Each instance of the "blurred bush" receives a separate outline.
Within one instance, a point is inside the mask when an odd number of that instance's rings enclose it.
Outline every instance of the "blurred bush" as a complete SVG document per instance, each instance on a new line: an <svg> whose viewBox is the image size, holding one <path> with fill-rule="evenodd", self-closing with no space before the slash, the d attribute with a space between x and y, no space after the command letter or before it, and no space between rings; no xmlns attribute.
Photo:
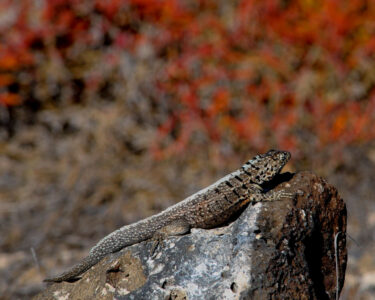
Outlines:
<svg viewBox="0 0 375 300"><path fill-rule="evenodd" d="M240 1L208 0L40 0L2 0L0 6L0 106L9 112L7 119L3 113L0 122L11 133L18 122L23 122L18 111L27 111L29 122L40 110L72 105L91 105L96 101L106 100L145 106L157 117L151 118L159 133L150 147L155 155L167 155L181 151L196 140L228 144L234 147L241 145L259 150L273 146L298 152L312 153L328 146L336 151L347 145L369 141L375 137L375 62L374 58L375 42L375 3L363 0L291 0L246 0ZM144 70L134 78L134 67Z"/></svg>

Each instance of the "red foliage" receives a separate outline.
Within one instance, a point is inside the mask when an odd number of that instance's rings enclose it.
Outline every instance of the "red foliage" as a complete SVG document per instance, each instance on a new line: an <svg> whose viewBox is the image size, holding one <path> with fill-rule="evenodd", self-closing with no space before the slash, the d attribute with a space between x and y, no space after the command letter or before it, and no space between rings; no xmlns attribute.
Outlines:
<svg viewBox="0 0 375 300"><path fill-rule="evenodd" d="M344 146L351 143L374 139L373 125L375 120L374 89L375 80L373 56L375 45L373 18L375 5L365 0L345 0L315 1L247 0L219 3L213 0L98 0L94 1L60 0L44 1L41 9L34 6L32 1L24 0L15 5L11 0L0 3L0 9L16 12L16 16L0 37L3 45L0 49L0 102L5 105L19 105L29 97L34 83L41 76L35 76L42 64L41 59L69 66L77 64L78 58L90 49L102 49L95 59L116 70L123 50L133 54L140 45L152 45L155 58L164 62L154 85L173 111L159 128L160 134L153 149L162 149L166 153L183 150L197 131L203 132L215 143L234 135L251 147L263 150L271 145L293 150L304 145L306 131L318 138L308 147L317 148L339 141ZM79 78L85 90L97 90L110 79L93 68ZM11 90L15 85L25 87L18 75L26 72L32 77L27 94ZM166 135L175 135L174 142L164 145ZM60 85L71 84L69 78Z"/></svg>

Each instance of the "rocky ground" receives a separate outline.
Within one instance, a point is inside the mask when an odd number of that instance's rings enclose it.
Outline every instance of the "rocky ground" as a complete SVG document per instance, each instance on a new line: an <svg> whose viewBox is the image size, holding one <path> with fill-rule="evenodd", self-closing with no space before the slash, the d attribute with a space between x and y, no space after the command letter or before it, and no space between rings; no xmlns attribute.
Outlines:
<svg viewBox="0 0 375 300"><path fill-rule="evenodd" d="M142 104L137 106L138 113L134 113L134 108L125 103L100 101L88 106L82 105L70 106L57 111L52 109L43 111L29 124L20 124L12 138L3 137L0 144L0 299L27 299L44 288L43 278L63 270L82 258L96 241L108 233L119 227L155 213L182 199L238 167L255 153L246 148L234 149L225 143L212 145L202 137L197 137L195 145L163 160L155 159L148 150L155 134L155 126L142 119ZM311 170L324 177L337 188L348 205L348 249L349 257L345 285L341 299L372 299L375 286L375 260L373 256L375 249L375 203L372 196L373 192L375 153L375 145L362 145L345 150L341 153L342 163L333 164L325 160L324 151L304 160L292 159L285 170L292 172L303 169Z"/></svg>
<svg viewBox="0 0 375 300"><path fill-rule="evenodd" d="M150 248L154 242L147 241L133 245L113 254L108 255L76 281L51 284L33 300L53 299L57 295L70 299L116 299L120 300L143 299L223 299L227 300L240 299L272 299L276 294L278 299L333 299L336 294L336 265L332 254L336 252L331 238L339 231L346 234L347 216L346 207L335 188L320 177L310 172L285 173L275 179L271 185L274 191L285 191L295 196L278 201L250 204L234 221L212 229L193 228L190 233L182 236L171 236L155 249L154 254L150 256ZM338 282L343 285L347 258L346 239L341 236L337 245L340 250L337 256L340 267Z"/></svg>

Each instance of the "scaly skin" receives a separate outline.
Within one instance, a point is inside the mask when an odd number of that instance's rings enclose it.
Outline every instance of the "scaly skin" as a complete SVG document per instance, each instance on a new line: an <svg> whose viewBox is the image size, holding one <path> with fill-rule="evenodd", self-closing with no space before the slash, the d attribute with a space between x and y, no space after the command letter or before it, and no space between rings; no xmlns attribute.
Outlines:
<svg viewBox="0 0 375 300"><path fill-rule="evenodd" d="M66 272L56 277L45 279L46 282L57 282L74 280L81 274L97 263L108 254L118 251L125 247L132 245L159 235L171 235L184 234L192 228L210 228L221 225L230 219L233 215L250 202L254 203L264 201L274 201L289 195L282 192L264 191L261 185L271 180L280 172L291 156L289 152L276 150L271 150L264 154L258 155L244 164L240 169L224 177L211 185L169 208L155 215L132 224L124 226L108 235L101 240L90 250L89 255Z"/></svg>

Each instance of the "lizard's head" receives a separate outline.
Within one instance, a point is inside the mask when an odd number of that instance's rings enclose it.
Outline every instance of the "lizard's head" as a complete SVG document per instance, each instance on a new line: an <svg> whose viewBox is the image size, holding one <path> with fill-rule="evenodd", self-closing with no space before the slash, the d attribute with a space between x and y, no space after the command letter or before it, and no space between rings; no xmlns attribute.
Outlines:
<svg viewBox="0 0 375 300"><path fill-rule="evenodd" d="M289 160L291 158L291 154L287 151L273 150L269 150L267 153L258 155L253 158L245 163L241 168L246 171L250 177L252 182L259 184L272 180L274 176L278 174Z"/></svg>

